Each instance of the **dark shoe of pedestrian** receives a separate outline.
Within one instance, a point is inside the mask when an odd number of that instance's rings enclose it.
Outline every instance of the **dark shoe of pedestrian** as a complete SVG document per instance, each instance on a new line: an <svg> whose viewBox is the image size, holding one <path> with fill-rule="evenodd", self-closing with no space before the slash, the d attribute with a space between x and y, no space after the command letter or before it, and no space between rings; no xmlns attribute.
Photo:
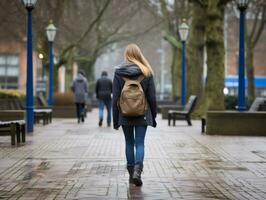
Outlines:
<svg viewBox="0 0 266 200"><path fill-rule="evenodd" d="M143 169L143 165L138 165L140 164L134 166L133 181L136 186L142 186L143 182L142 184L141 175Z"/></svg>
<svg viewBox="0 0 266 200"><path fill-rule="evenodd" d="M107 126L110 127L111 127L111 123L108 123Z"/></svg>
<svg viewBox="0 0 266 200"><path fill-rule="evenodd" d="M84 112L81 112L80 116L81 114L81 122L84 122Z"/></svg>
<svg viewBox="0 0 266 200"><path fill-rule="evenodd" d="M100 128L102 125L102 120L100 120L98 125L99 125Z"/></svg>
<svg viewBox="0 0 266 200"><path fill-rule="evenodd" d="M78 123L80 123L80 119L78 119Z"/></svg>
<svg viewBox="0 0 266 200"><path fill-rule="evenodd" d="M134 166L127 166L127 168L129 175L129 184L134 184L133 180Z"/></svg>

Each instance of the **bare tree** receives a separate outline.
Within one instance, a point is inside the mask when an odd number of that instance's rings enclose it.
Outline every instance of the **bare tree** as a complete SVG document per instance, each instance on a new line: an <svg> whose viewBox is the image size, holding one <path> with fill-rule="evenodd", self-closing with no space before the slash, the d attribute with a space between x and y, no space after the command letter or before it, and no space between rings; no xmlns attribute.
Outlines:
<svg viewBox="0 0 266 200"><path fill-rule="evenodd" d="M148 22L148 27L145 22L139 23L139 14L144 11L140 4L141 1L133 1L127 0L122 2L118 0L92 1L88 2L88 1L81 0L79 1L72 1L66 9L64 19L68 20L61 22L60 30L61 32L59 35L60 40L58 44L60 47L59 62L58 66L63 64L67 66L67 70L71 70L73 62L77 62L87 73L92 75L93 66L97 58L104 53L106 49L111 48L113 44L133 38L145 34L155 27L158 23L156 20ZM72 12L72 6L76 6L79 12ZM92 12L88 12L89 9Z"/></svg>
<svg viewBox="0 0 266 200"><path fill-rule="evenodd" d="M178 28L179 23L181 22L182 18L189 18L189 7L188 0L176 0L172 1L164 0L146 0L146 7L152 11L157 17L160 17L164 24L163 28L163 32L164 38L171 46L172 50L172 57L171 70L172 78L171 76L172 86L172 94L175 100L180 94L180 89L181 91L180 82L181 76L180 69L181 47L181 43L179 39Z"/></svg>
<svg viewBox="0 0 266 200"><path fill-rule="evenodd" d="M252 99L252 101L255 97L254 75L254 51L257 44L263 32L265 26L266 20L266 2L263 0L252 0L249 6L248 11L252 18L250 20L252 24L251 28L248 32L247 30L246 41L247 47L246 62L246 66L248 82L248 97ZM248 22L250 24L249 19Z"/></svg>
<svg viewBox="0 0 266 200"><path fill-rule="evenodd" d="M35 49L45 55L44 61L48 66L48 44L45 33L45 28L48 24L51 18L58 29L55 45L59 61L55 66L55 70L62 65L66 66L67 70L71 70L74 62L76 62L90 74L91 74L96 59L115 43L145 34L155 27L159 23L149 20L148 25L144 22L140 23L138 14L144 11L141 5L141 1L123 0L125 1L115 0L105 0L97 1L77 0L73 1L69 0L39 0L34 11L33 20ZM26 33L25 26L25 22L26 12L22 5L17 1L11 1L12 7L9 0L1 0L0 7L3 11L0 15L5 19L0 25L2 30L6 30L3 35L0 32L0 37L5 41L8 37L12 40L23 41ZM69 76L69 82L70 82L71 76ZM56 78L56 73L54 73Z"/></svg>

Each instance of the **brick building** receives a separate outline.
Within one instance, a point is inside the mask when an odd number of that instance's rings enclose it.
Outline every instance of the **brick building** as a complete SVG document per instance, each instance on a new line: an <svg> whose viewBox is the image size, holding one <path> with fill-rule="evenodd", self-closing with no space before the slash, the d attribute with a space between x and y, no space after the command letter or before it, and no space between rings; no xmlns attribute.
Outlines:
<svg viewBox="0 0 266 200"><path fill-rule="evenodd" d="M27 60L27 53L26 44L15 42L10 42L0 41L0 88L3 89L14 89L25 90L26 88L26 80ZM37 68L41 67L41 62L38 58L37 54L34 51L33 56L33 73L34 85L36 84L37 78Z"/></svg>

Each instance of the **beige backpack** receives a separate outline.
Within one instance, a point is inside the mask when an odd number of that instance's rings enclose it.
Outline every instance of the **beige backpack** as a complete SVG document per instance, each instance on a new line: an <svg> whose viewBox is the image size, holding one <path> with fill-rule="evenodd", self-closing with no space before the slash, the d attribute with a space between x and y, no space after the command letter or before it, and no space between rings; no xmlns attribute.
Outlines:
<svg viewBox="0 0 266 200"><path fill-rule="evenodd" d="M147 102L146 99L144 92L140 83L145 77L142 74L138 79L134 80L129 79L124 77L122 77L125 82L121 92L120 98L118 103L119 105L118 106L122 115L128 117L134 117L141 116L145 115L146 107Z"/></svg>

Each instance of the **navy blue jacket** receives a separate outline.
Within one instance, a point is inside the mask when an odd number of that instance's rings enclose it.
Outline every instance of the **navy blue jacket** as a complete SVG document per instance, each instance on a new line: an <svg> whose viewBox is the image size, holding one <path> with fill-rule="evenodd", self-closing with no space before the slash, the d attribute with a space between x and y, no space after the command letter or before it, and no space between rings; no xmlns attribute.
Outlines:
<svg viewBox="0 0 266 200"><path fill-rule="evenodd" d="M111 100L112 88L112 82L107 76L103 76L97 80L96 85L95 91L96 93L96 97L97 99L106 100Z"/></svg>
<svg viewBox="0 0 266 200"><path fill-rule="evenodd" d="M146 96L147 101L148 105L148 108L145 114L145 116L133 117L125 117L121 115L118 108L117 103L120 97L121 91L125 83L122 77L125 77L131 79L137 79L142 73L140 69L137 65L133 64L124 64L116 68L113 83L113 125L114 129L118 129L120 125L148 125L154 127L156 127L156 122L155 120L157 113L156 93L153 76L146 77L141 81L141 85Z"/></svg>

